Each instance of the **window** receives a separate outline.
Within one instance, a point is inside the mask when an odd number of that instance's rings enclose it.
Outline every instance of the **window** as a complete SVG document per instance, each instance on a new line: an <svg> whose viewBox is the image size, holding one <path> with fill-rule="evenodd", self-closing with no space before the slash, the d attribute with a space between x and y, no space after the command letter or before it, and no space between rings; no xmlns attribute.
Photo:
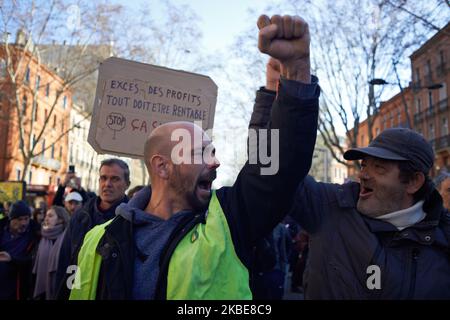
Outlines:
<svg viewBox="0 0 450 320"><path fill-rule="evenodd" d="M400 108L398 108L397 113L398 123L398 127L402 126L401 125L401 113Z"/></svg>
<svg viewBox="0 0 450 320"><path fill-rule="evenodd" d="M394 114L391 110L390 117L390 128L393 128L394 126Z"/></svg>
<svg viewBox="0 0 450 320"><path fill-rule="evenodd" d="M34 121L37 121L38 119L39 104L37 102L36 105L34 117Z"/></svg>
<svg viewBox="0 0 450 320"><path fill-rule="evenodd" d="M36 136L37 135L33 134L32 143L32 148L34 148L36 144Z"/></svg>
<svg viewBox="0 0 450 320"><path fill-rule="evenodd" d="M433 106L432 91L429 91L428 93L429 107L431 110Z"/></svg>
<svg viewBox="0 0 450 320"><path fill-rule="evenodd" d="M416 112L417 114L421 112L421 99L419 98L417 98L416 103Z"/></svg>
<svg viewBox="0 0 450 320"><path fill-rule="evenodd" d="M380 129L378 128L375 129L376 136L378 136L380 132Z"/></svg>
<svg viewBox="0 0 450 320"><path fill-rule="evenodd" d="M420 85L420 72L419 68L416 68L415 78L417 85Z"/></svg>
<svg viewBox="0 0 450 320"><path fill-rule="evenodd" d="M64 147L60 146L59 153L59 160L62 161L62 158L63 148Z"/></svg>
<svg viewBox="0 0 450 320"><path fill-rule="evenodd" d="M0 77L6 77L7 73L7 67L6 63L4 59L0 59Z"/></svg>
<svg viewBox="0 0 450 320"><path fill-rule="evenodd" d="M43 151L42 156L45 156L45 151L44 153L45 147L45 143L46 145L45 140L46 139L43 139L42 144L42 153Z"/></svg>
<svg viewBox="0 0 450 320"><path fill-rule="evenodd" d="M48 185L52 185L52 176L49 176L48 181Z"/></svg>
<svg viewBox="0 0 450 320"><path fill-rule="evenodd" d="M433 123L429 124L429 140L433 140L435 137L434 125L432 124Z"/></svg>
<svg viewBox="0 0 450 320"><path fill-rule="evenodd" d="M30 79L30 69L31 68L27 67L25 77L25 82L28 83L29 83Z"/></svg>
<svg viewBox="0 0 450 320"><path fill-rule="evenodd" d="M45 116L44 121L47 121L48 117L48 111L49 110L45 109Z"/></svg>
<svg viewBox="0 0 450 320"><path fill-rule="evenodd" d="M27 99L26 95L23 96L22 105L22 115L25 115L27 107Z"/></svg>
<svg viewBox="0 0 450 320"><path fill-rule="evenodd" d="M56 145L52 144L51 149L51 159L54 159L55 150L55 146Z"/></svg>
<svg viewBox="0 0 450 320"><path fill-rule="evenodd" d="M55 115L54 114L53 121L53 127L55 130L57 121L57 116Z"/></svg>
<svg viewBox="0 0 450 320"><path fill-rule="evenodd" d="M32 171L31 168L29 172L28 183L31 184L32 180Z"/></svg>
<svg viewBox="0 0 450 320"><path fill-rule="evenodd" d="M49 97L50 89L50 85L51 84L47 83L45 93L46 97Z"/></svg>
<svg viewBox="0 0 450 320"><path fill-rule="evenodd" d="M442 136L444 136L448 135L448 122L447 118L442 118L441 135Z"/></svg>
<svg viewBox="0 0 450 320"><path fill-rule="evenodd" d="M387 117L386 113L385 115L384 113L383 120L383 129L386 129Z"/></svg>
<svg viewBox="0 0 450 320"><path fill-rule="evenodd" d="M38 91L40 86L41 77L39 76L37 76L36 81L36 86L35 90Z"/></svg>
<svg viewBox="0 0 450 320"><path fill-rule="evenodd" d="M431 70L431 61L429 60L427 60L426 69L426 76L428 81L431 81L432 77Z"/></svg>
<svg viewBox="0 0 450 320"><path fill-rule="evenodd" d="M443 68L444 66L445 61L444 52L443 50L440 50L439 54L440 58L440 67Z"/></svg>
<svg viewBox="0 0 450 320"><path fill-rule="evenodd" d="M64 133L64 121L62 121L61 124L61 132Z"/></svg>
<svg viewBox="0 0 450 320"><path fill-rule="evenodd" d="M67 105L67 96L64 96L63 99L63 109L66 109Z"/></svg>
<svg viewBox="0 0 450 320"><path fill-rule="evenodd" d="M19 181L21 180L21 170L18 168L16 168L16 180Z"/></svg>
<svg viewBox="0 0 450 320"><path fill-rule="evenodd" d="M364 135L361 135L361 146L364 146L364 137L365 139Z"/></svg>

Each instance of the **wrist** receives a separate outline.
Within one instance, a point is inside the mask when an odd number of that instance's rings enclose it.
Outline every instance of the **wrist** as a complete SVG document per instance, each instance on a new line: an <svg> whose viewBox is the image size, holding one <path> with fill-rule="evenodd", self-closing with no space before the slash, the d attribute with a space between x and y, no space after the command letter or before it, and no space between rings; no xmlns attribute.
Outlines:
<svg viewBox="0 0 450 320"><path fill-rule="evenodd" d="M265 89L273 91L276 91L278 86L278 81L273 82L269 81L267 81L266 84Z"/></svg>
<svg viewBox="0 0 450 320"><path fill-rule="evenodd" d="M285 78L289 80L293 80L301 82L307 84L311 84L311 72L310 61L309 57L304 59L281 63L281 75Z"/></svg>

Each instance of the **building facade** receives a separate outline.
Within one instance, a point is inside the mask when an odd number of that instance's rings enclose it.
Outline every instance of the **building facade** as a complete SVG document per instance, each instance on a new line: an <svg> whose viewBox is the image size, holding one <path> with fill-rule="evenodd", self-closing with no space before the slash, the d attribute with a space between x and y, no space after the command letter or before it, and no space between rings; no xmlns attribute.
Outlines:
<svg viewBox="0 0 450 320"><path fill-rule="evenodd" d="M424 136L432 145L435 152L435 165L431 172L433 177L442 169L450 169L450 137L447 123L450 119L450 111L448 105L450 74L449 54L450 48L450 22L410 56L412 72L412 80L407 88L387 101L381 103L376 114L372 117L371 126L372 138L376 137L379 133L388 128L399 127L410 127ZM356 140L358 148L366 146L370 143L368 123L367 119L360 123ZM351 167L348 174L354 178L355 170Z"/></svg>
<svg viewBox="0 0 450 320"><path fill-rule="evenodd" d="M3 43L0 50L0 180L24 180L27 184L27 191L41 193L49 191L49 186L56 185L61 174L67 170L67 152L68 140L67 131L72 101L72 95L70 89L64 87L62 79L50 70L20 44L8 44L8 52ZM11 78L6 67L14 70L15 79Z"/></svg>
<svg viewBox="0 0 450 320"><path fill-rule="evenodd" d="M450 23L436 34L411 55L412 81L410 85L414 101L414 107L413 111L414 117L413 121L415 130L424 135L431 143L435 152L435 166L433 170L433 175L443 169L450 169L450 138L448 124L450 117L450 112L448 104L450 77Z"/></svg>

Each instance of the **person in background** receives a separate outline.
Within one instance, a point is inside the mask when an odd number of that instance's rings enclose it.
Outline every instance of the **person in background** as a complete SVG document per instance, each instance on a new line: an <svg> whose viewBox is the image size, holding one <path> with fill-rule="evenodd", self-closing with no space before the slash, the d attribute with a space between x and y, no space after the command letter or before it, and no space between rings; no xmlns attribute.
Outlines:
<svg viewBox="0 0 450 320"><path fill-rule="evenodd" d="M6 218L8 215L8 214L13 202L9 201L5 201L3 204L4 212L3 212Z"/></svg>
<svg viewBox="0 0 450 320"><path fill-rule="evenodd" d="M70 219L70 215L65 208L57 206L52 206L47 212L41 230L41 236L32 272L35 276L35 283L33 295L33 299L44 299L49 300L55 298L56 282L55 276L57 268L60 250L65 231L68 225Z"/></svg>
<svg viewBox="0 0 450 320"><path fill-rule="evenodd" d="M254 300L279 300L283 299L285 288L286 276L288 269L288 253L291 240L285 225L280 222L269 235L259 241L258 245L254 249L251 285Z"/></svg>
<svg viewBox="0 0 450 320"><path fill-rule="evenodd" d="M44 211L40 208L36 208L33 212L32 217L33 215L33 220L40 226L41 226L43 221L44 221L45 215Z"/></svg>
<svg viewBox="0 0 450 320"><path fill-rule="evenodd" d="M86 195L86 191L82 188L81 183L81 178L77 177L74 172L68 172L65 176L63 182L58 185L57 191L53 200L53 205L61 206L64 207L64 195L67 193L76 192L81 195L83 200L83 204L88 200L88 196Z"/></svg>
<svg viewBox="0 0 450 320"><path fill-rule="evenodd" d="M450 210L450 174L446 171L444 171L437 176L435 180L435 184L436 188L439 192L443 200L444 207L448 210Z"/></svg>
<svg viewBox="0 0 450 320"><path fill-rule="evenodd" d="M77 211L72 215L69 226L65 234L61 250L56 280L58 288L58 299L67 299L69 295L69 289L67 285L67 278L71 275L69 266L77 264L76 258L83 242L85 234L95 226L102 224L115 217L115 210L122 202L128 202L128 198L125 193L130 184L130 172L127 163L122 160L115 158L106 159L101 162L99 174L99 196L91 198Z"/></svg>
<svg viewBox="0 0 450 320"><path fill-rule="evenodd" d="M0 300L24 300L31 297L31 271L33 250L39 239L39 227L31 218L31 209L25 201L20 200L14 203L10 208L8 219L4 219L0 220Z"/></svg>
<svg viewBox="0 0 450 320"><path fill-rule="evenodd" d="M82 197L78 192L74 191L73 191L68 194L67 195L64 200L64 207L70 215L73 215L76 211L82 207L83 198Z"/></svg>

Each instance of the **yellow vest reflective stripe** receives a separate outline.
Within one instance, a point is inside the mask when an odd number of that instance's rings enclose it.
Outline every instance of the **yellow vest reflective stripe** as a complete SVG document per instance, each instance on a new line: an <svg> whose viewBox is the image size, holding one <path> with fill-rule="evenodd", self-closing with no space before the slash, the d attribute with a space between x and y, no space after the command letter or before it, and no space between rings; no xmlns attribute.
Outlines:
<svg viewBox="0 0 450 320"><path fill-rule="evenodd" d="M251 299L252 295L249 286L249 276L248 271L236 254L227 221L214 190L209 206L206 224L198 224L187 234L183 238L177 246L172 255L169 263L166 299L218 299ZM77 272L78 280L81 285L79 289L73 288L70 296L70 300L89 299L95 299L98 277L102 257L96 253L96 249L108 223L95 227L86 236L78 258L79 272Z"/></svg>

